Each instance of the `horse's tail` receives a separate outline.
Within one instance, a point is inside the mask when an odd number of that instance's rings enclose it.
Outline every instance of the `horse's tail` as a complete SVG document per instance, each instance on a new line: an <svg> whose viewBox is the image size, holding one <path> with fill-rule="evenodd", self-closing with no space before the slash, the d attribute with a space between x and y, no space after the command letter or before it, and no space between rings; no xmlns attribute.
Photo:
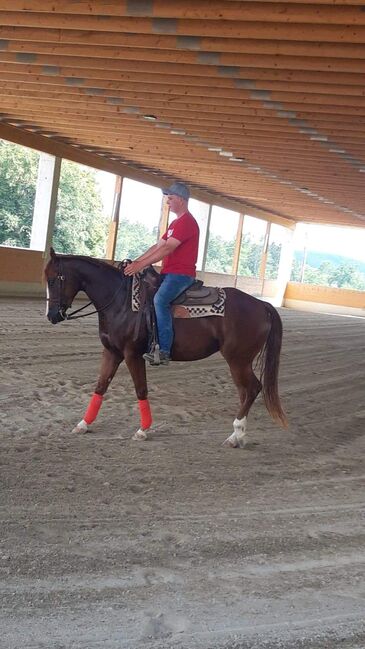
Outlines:
<svg viewBox="0 0 365 649"><path fill-rule="evenodd" d="M263 396L266 407L271 416L281 425L286 428L288 425L287 419L281 405L278 389L278 381L280 354L281 349L283 328L280 316L276 309L270 303L265 303L265 307L271 319L271 326L269 334L264 347L262 351L261 360L262 365L261 378L263 385Z"/></svg>

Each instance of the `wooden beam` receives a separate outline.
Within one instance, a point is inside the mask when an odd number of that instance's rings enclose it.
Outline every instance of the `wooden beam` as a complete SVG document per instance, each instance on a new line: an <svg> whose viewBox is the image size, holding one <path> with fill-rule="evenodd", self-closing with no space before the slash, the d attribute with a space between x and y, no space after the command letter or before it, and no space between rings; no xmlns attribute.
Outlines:
<svg viewBox="0 0 365 649"><path fill-rule="evenodd" d="M161 208L159 224L159 238L161 238L166 231L167 229L169 217L169 212L170 212L168 203L167 202L167 197L163 195L161 203Z"/></svg>
<svg viewBox="0 0 365 649"><path fill-rule="evenodd" d="M354 19L333 21L333 8L329 9L328 14L332 19L317 20L319 14L308 5L307 20L292 20L289 12L285 13L284 21L282 12L280 21L270 21L265 15L265 7L263 7L262 20L250 21L248 17L249 11L242 13L238 19L226 22L221 20L194 20L182 18L171 22L172 15L167 16L168 20L158 22L154 19L142 17L123 17L77 14L77 29L81 30L141 34L172 34L182 37L188 36L226 38L242 38L242 33L249 39L262 39L263 23L265 27L265 39L322 42L365 43L365 15L359 8ZM56 14L52 8L49 12L1 11L1 24L6 26L55 29L71 29L76 27L74 14ZM173 8L175 4L170 2L170 7ZM249 7L254 3L247 3ZM241 20L244 14L245 20Z"/></svg>
<svg viewBox="0 0 365 649"><path fill-rule="evenodd" d="M115 182L113 202L111 220L109 225L109 229L106 250L106 258L114 261L115 255L115 251L116 247L119 223L119 217L121 198L123 179L121 176L116 176Z"/></svg>
<svg viewBox="0 0 365 649"><path fill-rule="evenodd" d="M0 125L0 137L7 140L61 157L89 166L134 179L158 187L162 187L170 183L172 179L177 179L174 175L157 172L151 168L151 173L144 172L127 164L125 165L115 162L94 154L78 150L71 146L65 145L37 135L10 126ZM268 219L285 227L295 228L295 220L283 215L275 214L271 211L256 207L240 200L234 199L211 192L195 188L190 182L192 197L207 203L213 203L219 206L236 211L247 211L254 216L264 220Z"/></svg>
<svg viewBox="0 0 365 649"><path fill-rule="evenodd" d="M242 234L244 219L244 215L240 212L238 223L234 251L232 263L232 273L235 277L235 281L234 285L236 286L237 280L239 261L241 246L242 238Z"/></svg>
<svg viewBox="0 0 365 649"><path fill-rule="evenodd" d="M146 17L157 18L173 18L182 23L218 22L217 15L222 21L241 22L244 15L246 22L257 22L262 21L278 23L285 22L289 24L293 23L354 25L365 24L365 18L360 7L354 2L349 6L340 6L334 1L330 7L319 3L314 12L311 4L280 2L245 2L239 1L231 2L215 0L199 0L199 4L192 0L158 0L154 0L150 3L133 4L125 0L110 0L103 2L86 3L82 1L48 0L12 0L10 13L8 0L0 0L0 10L11 17L12 13L21 12L22 17L30 12L41 19L41 24L52 24L51 18L61 18L68 14L73 18L73 14L77 14L78 18L103 18L105 23L108 17L112 20L121 18L130 21L142 20ZM224 34L228 27L224 24ZM185 20L188 15L191 20ZM123 18L127 16L132 18Z"/></svg>
<svg viewBox="0 0 365 649"><path fill-rule="evenodd" d="M24 27L2 26L1 33L4 49L22 51L21 42L29 43L29 47L35 47L35 43L46 43L67 44L75 48L72 53L77 55L77 45L84 46L86 40L88 46L94 46L94 56L110 56L105 48L117 53L119 47L126 48L153 49L187 51L195 50L199 52L261 54L296 56L319 56L324 57L365 58L365 47L363 43L353 43L313 41L313 39L297 41L295 37L289 40L292 34L288 29L286 39L280 38L244 38L195 37L195 42L188 38L184 39L179 36L114 32L110 31L88 31L86 39L84 30L53 29L30 27Z"/></svg>
<svg viewBox="0 0 365 649"><path fill-rule="evenodd" d="M28 62L54 66L69 65L70 61L68 57L72 56L72 66L76 68L89 67L103 69L118 69L120 60L142 61L146 60L169 64L176 63L199 66L209 60L209 53L199 53L187 51L148 49L148 57L142 48L123 47L118 48L82 45L73 45L53 43L28 42L25 44L21 41L8 41L6 52L1 51L1 60ZM236 66L254 68L259 67L273 69L329 71L337 72L360 73L363 69L363 63L361 59L353 58L337 58L314 56L271 54L237 53L224 52L216 54L210 61L216 66ZM359 43L365 42L365 26L358 38ZM341 40L344 36L340 33L331 35L333 40ZM298 39L305 40L302 34L297 34Z"/></svg>
<svg viewBox="0 0 365 649"><path fill-rule="evenodd" d="M266 270L268 251L271 226L271 224L270 223L267 223L262 252L261 257L259 272L259 277L263 282L265 279Z"/></svg>
<svg viewBox="0 0 365 649"><path fill-rule="evenodd" d="M135 92L166 93L170 95L180 95L199 96L203 94L207 97L229 97L236 98L241 96L241 90L235 86L234 80L230 80L196 77L170 77L173 81L166 84L166 79L156 74L153 81L145 74L142 79L134 77L132 81L127 74L122 87L119 81L102 78L91 78L73 79L69 77L41 74L33 73L29 70L22 72L21 65L12 66L8 64L0 63L0 80L26 84L30 87L34 84L45 89L49 86L56 88L70 88L74 83L74 87L82 89L100 89L107 95L110 90L112 95L116 97L116 91L130 93ZM260 91L302 93L313 95L364 96L362 85L343 85L332 83L322 84L314 83L271 81L263 81L257 80L252 90ZM280 119L281 124L284 119Z"/></svg>
<svg viewBox="0 0 365 649"><path fill-rule="evenodd" d="M313 70L294 70L240 67L228 68L224 66L200 65L191 65L175 63L160 63L159 62L119 60L118 69L114 69L111 64L103 68L84 66L85 70L82 74L82 78L89 79L94 79L102 77L106 80L123 81L127 80L151 83L157 82L179 84L199 85L214 84L225 87L229 84L235 85L240 78L244 83L251 80L256 83L270 81L279 81L285 84L299 82L324 85L329 84L354 85L362 87L363 77L362 73L349 72L341 73L328 70L324 72ZM72 77L77 81L80 77L80 69L75 69L73 59L68 59L64 65L55 67L48 64L26 63L19 61L19 57L15 60L7 60L6 63L0 61L0 67L4 70L23 74L33 73L43 75L62 76L72 81Z"/></svg>
<svg viewBox="0 0 365 649"><path fill-rule="evenodd" d="M191 105L193 110L197 110L196 106L207 104L207 99L214 99L214 105L218 107L224 106L226 114L230 108L235 108L261 106L265 100L264 96L260 96L260 91L216 89L206 88L203 95L201 89L193 89L190 93L187 88L152 85L149 89L143 88L139 85L133 87L129 86L113 90L113 99L120 97L122 105L134 105L140 101L156 102L157 105L173 102L173 106L178 108ZM48 93L56 98L69 95L83 98L92 96L92 101L108 102L108 94L103 88L97 93L94 87L90 88L86 86L74 87L66 83L61 86L57 84L31 83L21 80L3 80L0 74L0 88L18 92L37 93L37 96L44 96L40 93ZM270 101L285 103L287 105L293 102L302 102L304 111L310 105L314 111L319 106L344 106L365 107L365 97L359 93L358 95L321 93L306 93L287 91L270 91ZM189 95L189 104L185 103ZM281 124L285 123L281 118Z"/></svg>

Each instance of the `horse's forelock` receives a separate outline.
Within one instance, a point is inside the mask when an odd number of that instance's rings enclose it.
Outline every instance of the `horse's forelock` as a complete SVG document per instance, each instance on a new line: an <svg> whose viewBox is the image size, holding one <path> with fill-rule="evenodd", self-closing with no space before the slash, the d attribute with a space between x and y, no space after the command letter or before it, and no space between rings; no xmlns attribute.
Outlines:
<svg viewBox="0 0 365 649"><path fill-rule="evenodd" d="M55 259L55 257L51 257L53 258L49 259L45 266L43 270L42 277L42 279L43 283L47 283L48 278L48 274L47 274L50 267L54 261Z"/></svg>

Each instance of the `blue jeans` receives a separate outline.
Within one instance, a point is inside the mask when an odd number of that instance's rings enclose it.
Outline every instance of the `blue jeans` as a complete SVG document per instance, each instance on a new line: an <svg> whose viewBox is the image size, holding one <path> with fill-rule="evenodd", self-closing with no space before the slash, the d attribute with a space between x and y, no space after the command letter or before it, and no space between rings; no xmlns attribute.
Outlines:
<svg viewBox="0 0 365 649"><path fill-rule="evenodd" d="M160 349L169 355L173 341L173 329L171 309L171 302L185 290L194 283L195 278L187 275L181 275L168 273L163 276L163 281L154 297L154 303L156 314L158 334Z"/></svg>

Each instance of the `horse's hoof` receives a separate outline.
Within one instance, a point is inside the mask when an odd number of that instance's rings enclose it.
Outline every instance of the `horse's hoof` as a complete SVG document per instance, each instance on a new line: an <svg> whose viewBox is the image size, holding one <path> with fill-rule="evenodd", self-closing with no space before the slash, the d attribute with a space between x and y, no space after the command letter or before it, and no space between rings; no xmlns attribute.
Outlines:
<svg viewBox="0 0 365 649"><path fill-rule="evenodd" d="M234 435L230 435L222 444L223 447L236 448L239 446L238 440L237 439L235 435L233 434Z"/></svg>
<svg viewBox="0 0 365 649"><path fill-rule="evenodd" d="M85 433L88 431L88 427L85 421L83 420L82 420L72 429L72 433L74 434L81 433Z"/></svg>
<svg viewBox="0 0 365 649"><path fill-rule="evenodd" d="M147 434L148 433L140 428L133 434L132 439L135 441L145 441L148 439Z"/></svg>

